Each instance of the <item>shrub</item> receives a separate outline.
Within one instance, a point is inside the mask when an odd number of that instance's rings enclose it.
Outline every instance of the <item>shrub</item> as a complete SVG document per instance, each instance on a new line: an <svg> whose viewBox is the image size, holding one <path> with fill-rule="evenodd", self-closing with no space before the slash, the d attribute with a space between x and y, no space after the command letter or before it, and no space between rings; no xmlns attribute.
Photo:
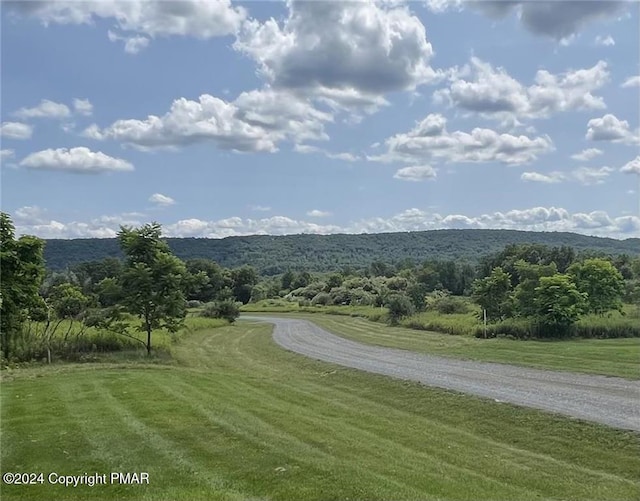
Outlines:
<svg viewBox="0 0 640 501"><path fill-rule="evenodd" d="M388 299L387 304L389 319L392 324L396 324L403 318L412 315L415 310L412 302L408 296L396 294L392 296Z"/></svg>
<svg viewBox="0 0 640 501"><path fill-rule="evenodd" d="M229 300L220 301L206 304L200 315L209 318L222 318L232 323L240 316L240 310L239 306L236 302Z"/></svg>
<svg viewBox="0 0 640 501"><path fill-rule="evenodd" d="M467 304L463 299L451 296L447 296L438 300L435 304L435 308L439 313L444 314L464 314L469 312L469 308Z"/></svg>
<svg viewBox="0 0 640 501"><path fill-rule="evenodd" d="M329 294L325 292L321 292L314 296L312 300L312 302L311 300L312 305L319 305L326 306L331 304L332 302L330 294Z"/></svg>
<svg viewBox="0 0 640 501"><path fill-rule="evenodd" d="M185 304L187 304L187 308L200 308L203 304L201 301L197 300L190 300Z"/></svg>

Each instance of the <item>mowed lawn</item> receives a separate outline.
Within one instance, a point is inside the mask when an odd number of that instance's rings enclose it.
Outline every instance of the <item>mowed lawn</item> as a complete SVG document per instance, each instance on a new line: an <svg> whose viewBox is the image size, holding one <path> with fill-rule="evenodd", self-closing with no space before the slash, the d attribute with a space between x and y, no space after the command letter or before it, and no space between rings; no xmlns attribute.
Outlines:
<svg viewBox="0 0 640 501"><path fill-rule="evenodd" d="M54 472L67 475L120 472L149 472L150 485L75 487L2 485L1 500L104 499L175 500L258 499L289 500L385 499L442 500L519 500L542 499L587 500L637 500L640 492L640 435L504 404L470 397L319 362L282 350L273 343L269 325L241 321L238 325L196 332L185 337L174 350L176 361L168 365L104 364L67 365L14 371L2 384L2 472Z"/></svg>
<svg viewBox="0 0 640 501"><path fill-rule="evenodd" d="M640 338L606 339L534 340L523 341L503 338L483 339L396 327L369 321L363 318L320 314L261 314L257 315L288 316L310 320L319 326L337 335L364 343L425 353L491 362L506 363L545 369L570 371L615 376L631 379L640 379Z"/></svg>

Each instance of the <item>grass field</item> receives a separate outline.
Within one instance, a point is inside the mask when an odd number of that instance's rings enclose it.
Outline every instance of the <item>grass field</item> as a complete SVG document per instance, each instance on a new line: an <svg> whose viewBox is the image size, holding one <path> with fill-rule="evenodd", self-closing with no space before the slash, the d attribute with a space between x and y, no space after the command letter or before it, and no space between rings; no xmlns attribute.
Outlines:
<svg viewBox="0 0 640 501"><path fill-rule="evenodd" d="M640 435L461 395L318 362L281 350L271 341L269 325L242 322L234 326L193 332L172 348L175 359L170 365L136 363L59 365L12 371L2 384L2 472L38 472L74 475L117 472L149 472L150 485L120 485L64 487L48 485L2 486L2 500L99 499L181 500L222 499L326 500L331 499L420 499L519 500L540 499L611 500L636 499L640 488Z"/></svg>
<svg viewBox="0 0 640 501"><path fill-rule="evenodd" d="M294 315L298 318L305 318L340 336L365 343L445 356L520 365L546 369L561 370L623 377L631 379L640 379L640 338L606 339L580 339L545 341L526 341L498 338L484 340L466 336L456 336L401 327L393 327L359 318L313 314L311 315Z"/></svg>

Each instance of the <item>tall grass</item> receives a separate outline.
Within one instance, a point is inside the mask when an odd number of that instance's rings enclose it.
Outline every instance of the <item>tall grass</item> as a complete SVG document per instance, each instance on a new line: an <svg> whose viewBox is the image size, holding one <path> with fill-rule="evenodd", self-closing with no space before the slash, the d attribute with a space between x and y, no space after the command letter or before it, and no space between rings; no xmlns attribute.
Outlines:
<svg viewBox="0 0 640 501"><path fill-rule="evenodd" d="M11 342L11 360L22 362L46 361L55 359L74 360L86 360L105 353L131 351L145 351L146 333L131 329L130 333L133 337L124 336L114 332L87 326L78 321L60 320L47 326L42 322L29 322ZM155 329L152 334L152 347L157 352L170 353L172 345L191 332L228 325L226 320L195 317L187 317L184 326L173 334L165 329ZM130 319L133 327L137 321Z"/></svg>

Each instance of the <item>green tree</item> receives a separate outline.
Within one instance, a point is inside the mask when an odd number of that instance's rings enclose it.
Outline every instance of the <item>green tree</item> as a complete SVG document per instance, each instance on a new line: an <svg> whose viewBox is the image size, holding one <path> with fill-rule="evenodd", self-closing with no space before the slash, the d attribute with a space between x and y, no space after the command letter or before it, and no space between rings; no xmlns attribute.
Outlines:
<svg viewBox="0 0 640 501"><path fill-rule="evenodd" d="M555 262L548 265L531 264L523 260L520 260L515 263L515 268L518 275L518 279L519 283L516 287L514 292L515 308L518 314L524 316L531 316L535 314L534 297L535 299L535 289L539 286L541 277L555 275L558 271Z"/></svg>
<svg viewBox="0 0 640 501"><path fill-rule="evenodd" d="M503 319L511 314L513 303L511 285L511 275L503 271L502 267L495 267L488 277L475 280L473 284L472 295L473 300L485 310L489 319L493 321Z"/></svg>
<svg viewBox="0 0 640 501"><path fill-rule="evenodd" d="M578 290L583 293L587 294L587 311L601 315L611 310L622 310L622 298L625 289L624 280L620 272L615 268L611 262L605 259L595 258L593 259L588 259L581 263L575 263L569 267L568 273L572 276Z"/></svg>
<svg viewBox="0 0 640 501"><path fill-rule="evenodd" d="M236 300L246 304L250 301L253 287L258 283L258 275L253 267L246 265L231 271L232 287L233 295Z"/></svg>
<svg viewBox="0 0 640 501"><path fill-rule="evenodd" d="M49 297L49 302L56 316L61 319L72 319L77 317L89 307L90 299L84 295L80 287L69 283L64 283L53 288Z"/></svg>
<svg viewBox="0 0 640 501"><path fill-rule="evenodd" d="M185 296L183 290L186 271L184 263L172 254L166 242L161 239L161 224L151 223L137 229L121 227L118 239L126 258L121 280L123 298L122 303L126 311L138 317L141 321L139 329L147 334L146 350L149 355L151 351L152 330L163 327L174 333L182 324L186 314Z"/></svg>
<svg viewBox="0 0 640 501"><path fill-rule="evenodd" d="M573 281L571 276L564 274L556 274L552 276L540 278L540 284L535 290L534 302L536 319L543 329L543 336L547 331L549 335L562 335L567 333L569 328L585 310L587 297L586 293L580 292Z"/></svg>
<svg viewBox="0 0 640 501"><path fill-rule="evenodd" d="M41 305L41 299L38 294L45 272L43 255L44 241L32 236L23 236L16 240L14 227L8 214L0 212L0 342L2 353L8 360L11 354L11 344L19 333L30 309Z"/></svg>

